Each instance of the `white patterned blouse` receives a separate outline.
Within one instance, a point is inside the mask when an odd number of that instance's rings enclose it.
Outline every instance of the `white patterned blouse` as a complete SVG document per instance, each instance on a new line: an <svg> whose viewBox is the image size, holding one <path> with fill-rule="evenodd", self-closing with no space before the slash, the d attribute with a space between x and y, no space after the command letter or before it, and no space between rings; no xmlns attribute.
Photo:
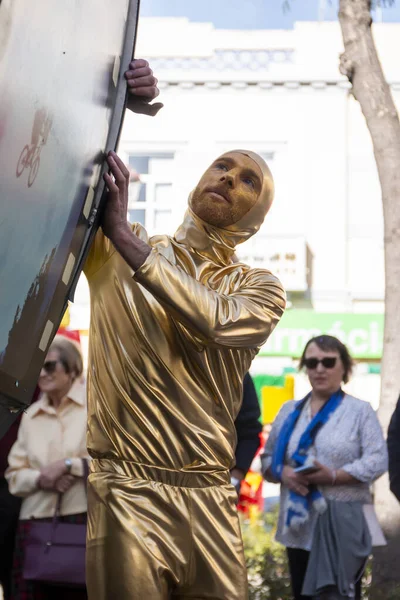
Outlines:
<svg viewBox="0 0 400 600"><path fill-rule="evenodd" d="M345 485L323 486L319 488L325 498L338 501L357 501L369 505L372 501L370 485L388 469L388 458L386 445L378 419L375 412L369 403L345 394L343 401L317 435L312 451L318 461L332 469L343 469L360 482ZM283 528L289 489L281 483L280 508L276 539L287 547L310 550L317 516L316 510L311 509L310 518L301 528L298 533L290 530L284 533ZM261 458L263 474L271 466L274 447L283 423L294 407L296 401L290 401L283 405L274 423ZM293 466L289 458L296 450L301 437L311 420L309 403L307 403L300 416L289 441L285 464Z"/></svg>

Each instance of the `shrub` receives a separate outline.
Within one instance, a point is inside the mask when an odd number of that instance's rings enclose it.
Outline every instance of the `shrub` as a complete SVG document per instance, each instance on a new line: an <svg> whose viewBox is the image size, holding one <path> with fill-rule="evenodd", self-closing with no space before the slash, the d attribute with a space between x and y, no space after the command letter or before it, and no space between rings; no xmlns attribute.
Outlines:
<svg viewBox="0 0 400 600"><path fill-rule="evenodd" d="M256 514L242 520L242 529L249 584L249 600L292 600L290 581L286 557L286 549L274 540L277 517L277 512L262 514Z"/></svg>
<svg viewBox="0 0 400 600"><path fill-rule="evenodd" d="M251 513L248 518L242 517L241 522L249 585L249 600L292 600L289 571L287 562L286 549L274 540L275 536L278 510L270 513ZM371 561L369 561L363 578L363 587L362 600L368 600L371 583ZM384 600L394 600L400 597L395 596Z"/></svg>

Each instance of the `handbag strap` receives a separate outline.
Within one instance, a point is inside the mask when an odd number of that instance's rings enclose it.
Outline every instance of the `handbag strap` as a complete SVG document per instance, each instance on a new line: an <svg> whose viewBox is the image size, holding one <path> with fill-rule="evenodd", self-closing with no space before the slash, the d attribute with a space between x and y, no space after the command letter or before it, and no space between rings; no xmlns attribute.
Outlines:
<svg viewBox="0 0 400 600"><path fill-rule="evenodd" d="M47 545L51 545L53 541L54 534L60 515L61 503L63 494L60 492L58 495L55 510L52 521L51 531L50 535L50 539L47 543Z"/></svg>
<svg viewBox="0 0 400 600"><path fill-rule="evenodd" d="M51 535L48 545L51 545L53 541L54 532L60 516L61 506L63 496L63 492L59 492L57 498L56 506L52 520ZM87 480L89 473L89 468L87 459L82 458L83 470L83 475L84 489L87 498Z"/></svg>
<svg viewBox="0 0 400 600"><path fill-rule="evenodd" d="M84 487L86 495L87 497L87 480L89 473L88 459L82 458L83 470L83 477ZM58 495L55 510L53 517L53 525L56 525L55 524L58 519L60 515L61 505L63 494L61 491Z"/></svg>
<svg viewBox="0 0 400 600"><path fill-rule="evenodd" d="M83 472L84 472L83 477L85 484L87 480L89 475L89 466L88 461L86 458L82 458L83 468ZM85 491L86 489L86 484L85 486Z"/></svg>
<svg viewBox="0 0 400 600"><path fill-rule="evenodd" d="M89 474L89 467L88 460L84 458L82 459L83 465L83 472L84 470L83 478L84 488L86 496L86 500L87 498L87 481Z"/></svg>
<svg viewBox="0 0 400 600"><path fill-rule="evenodd" d="M53 523L57 520L60 515L61 504L62 500L63 493L59 491L58 495L55 510L53 517Z"/></svg>

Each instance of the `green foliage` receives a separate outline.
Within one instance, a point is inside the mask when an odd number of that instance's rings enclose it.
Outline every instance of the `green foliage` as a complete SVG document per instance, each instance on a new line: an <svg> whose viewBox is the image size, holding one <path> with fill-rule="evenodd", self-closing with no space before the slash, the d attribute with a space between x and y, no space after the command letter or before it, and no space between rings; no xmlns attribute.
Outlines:
<svg viewBox="0 0 400 600"><path fill-rule="evenodd" d="M249 600L291 600L292 596L285 548L274 540L277 517L277 512L260 515L256 520L242 520L242 530L249 581Z"/></svg>
<svg viewBox="0 0 400 600"><path fill-rule="evenodd" d="M362 600L370 600L370 590L372 578L372 557L371 557L368 562L363 576L362 587Z"/></svg>
<svg viewBox="0 0 400 600"><path fill-rule="evenodd" d="M400 585L395 585L389 592L386 588L381 590L376 587L371 590L371 594L364 596L363 594L363 600L400 600Z"/></svg>
<svg viewBox="0 0 400 600"><path fill-rule="evenodd" d="M289 573L285 548L274 540L275 536L278 510L270 513L260 514L251 519L242 518L241 522L249 584L249 600L292 600ZM363 591L362 596L363 600L370 600L370 593L372 565L370 560L363 576ZM374 596L373 600L400 600L400 590L393 595L381 599Z"/></svg>

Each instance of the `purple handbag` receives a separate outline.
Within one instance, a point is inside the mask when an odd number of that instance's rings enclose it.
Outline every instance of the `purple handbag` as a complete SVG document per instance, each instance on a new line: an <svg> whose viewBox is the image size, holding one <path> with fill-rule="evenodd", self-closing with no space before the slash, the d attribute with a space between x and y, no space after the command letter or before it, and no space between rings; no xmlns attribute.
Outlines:
<svg viewBox="0 0 400 600"><path fill-rule="evenodd" d="M77 524L60 522L59 518L62 494L59 495L53 520L49 522L39 522L32 520L26 541L23 574L24 580L31 580L54 585L61 585L67 587L85 587L86 578L85 573L86 524ZM88 468L86 459L84 460L85 470L85 477L87 477Z"/></svg>

